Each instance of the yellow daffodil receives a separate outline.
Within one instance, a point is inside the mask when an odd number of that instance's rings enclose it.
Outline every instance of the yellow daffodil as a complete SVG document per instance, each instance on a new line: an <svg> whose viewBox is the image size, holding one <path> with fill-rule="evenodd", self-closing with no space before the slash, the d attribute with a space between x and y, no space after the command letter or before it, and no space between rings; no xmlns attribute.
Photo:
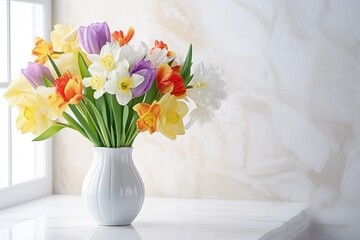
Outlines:
<svg viewBox="0 0 360 240"><path fill-rule="evenodd" d="M34 61L36 62L43 65L48 59L48 55L52 57L54 59L58 57L60 55L54 52L52 44L39 37L38 36L35 40L35 48L32 50L32 54L36 56L38 58Z"/></svg>
<svg viewBox="0 0 360 240"><path fill-rule="evenodd" d="M22 74L19 78L19 79L14 80L10 83L8 88L6 92L3 97L6 99L11 107L15 105L18 101L21 98L26 94L32 94L34 90L31 85Z"/></svg>
<svg viewBox="0 0 360 240"><path fill-rule="evenodd" d="M61 118L63 111L67 108L68 104L65 102L60 94L56 92L56 88L54 87L47 87L41 86L36 89L36 90L43 98L47 100L47 104L45 109L44 107L44 111L50 119L55 121L56 120L60 118Z"/></svg>
<svg viewBox="0 0 360 240"><path fill-rule="evenodd" d="M17 102L17 106L20 112L17 118L16 123L17 128L23 133L31 132L36 135L40 134L50 127L54 123L47 116L43 111L46 106L46 101L42 98L40 94L28 94L22 98Z"/></svg>
<svg viewBox="0 0 360 240"><path fill-rule="evenodd" d="M157 122L157 130L165 136L170 139L175 140L177 135L183 135L185 132L183 121L183 117L187 114L188 110L187 106L184 102L178 101L176 97L168 93L162 97L159 103L162 109Z"/></svg>

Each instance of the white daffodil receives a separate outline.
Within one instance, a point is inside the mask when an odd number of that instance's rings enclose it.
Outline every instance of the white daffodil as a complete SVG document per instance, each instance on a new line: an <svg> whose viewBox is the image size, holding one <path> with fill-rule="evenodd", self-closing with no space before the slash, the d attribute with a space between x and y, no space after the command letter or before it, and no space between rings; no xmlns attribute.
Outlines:
<svg viewBox="0 0 360 240"><path fill-rule="evenodd" d="M90 87L94 90L95 90L94 94L94 98L97 99L101 97L105 92L105 90L104 88L107 81L105 76L102 72L96 71L93 70L91 73L92 76L83 79L83 83L85 87Z"/></svg>
<svg viewBox="0 0 360 240"><path fill-rule="evenodd" d="M131 100L132 96L132 94L131 89L134 88L144 81L144 77L140 75L136 74L133 74L130 76L128 69L123 67L124 68L120 68L115 72L111 75L108 81L105 85L105 91L109 93L110 94L115 94L117 100L120 105L125 105Z"/></svg>
<svg viewBox="0 0 360 240"><path fill-rule="evenodd" d="M92 61L92 65L89 68L90 73L94 72L100 72L102 71L104 73L105 77L109 77L120 68L129 68L129 62L122 58L120 58L120 47L118 44L114 43L107 43L107 44L103 46L101 50L99 55L97 54L92 54L88 55L88 58Z"/></svg>
<svg viewBox="0 0 360 240"><path fill-rule="evenodd" d="M188 127L197 121L202 124L210 120L213 116L213 111L219 109L221 104L221 100L226 98L227 94L224 90L225 82L223 79L223 74L220 69L215 69L212 65L206 66L202 63L195 67L194 75L192 80L189 85L190 87L187 91L188 97L193 100L197 107L190 113L190 121L187 127Z"/></svg>
<svg viewBox="0 0 360 240"><path fill-rule="evenodd" d="M144 58L148 51L148 49L147 45L143 42L141 42L139 47L136 51L135 48L132 46L127 44L122 46L120 49L120 58L123 59L127 60L127 61L129 64L130 68L136 63L142 59Z"/></svg>

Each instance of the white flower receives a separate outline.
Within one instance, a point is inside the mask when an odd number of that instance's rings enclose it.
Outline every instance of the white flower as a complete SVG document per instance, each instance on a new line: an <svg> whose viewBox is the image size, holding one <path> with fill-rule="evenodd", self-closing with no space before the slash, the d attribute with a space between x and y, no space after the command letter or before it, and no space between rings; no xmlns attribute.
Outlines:
<svg viewBox="0 0 360 240"><path fill-rule="evenodd" d="M210 121L214 116L214 109L211 108L211 106L198 106L190 112L189 116L189 120L186 126L187 129L197 122L198 123L201 125L205 124L205 123Z"/></svg>
<svg viewBox="0 0 360 240"><path fill-rule="evenodd" d="M132 74L131 77L127 68L121 67L123 68L120 68L110 76L109 80L105 85L105 91L109 93L110 94L116 94L116 98L119 104L121 105L125 105L131 100L132 96L132 94L131 89L136 87L137 86L142 82L143 82L144 78L143 76L136 74Z"/></svg>
<svg viewBox="0 0 360 240"><path fill-rule="evenodd" d="M96 54L92 54L88 55L88 58L93 62L91 66L89 68L90 73L95 72L102 72L102 74L100 74L106 76L104 77L109 77L120 68L129 68L129 62L122 58L120 58L120 47L117 43L113 42L115 43L108 43L102 47L100 54L100 55Z"/></svg>
<svg viewBox="0 0 360 240"><path fill-rule="evenodd" d="M144 58L148 51L148 49L147 45L143 42L141 42L139 47L136 51L135 48L133 46L125 44L125 45L120 48L120 58L123 59L127 60L127 61L129 64L130 68L136 63L142 59Z"/></svg>
<svg viewBox="0 0 360 240"><path fill-rule="evenodd" d="M95 90L94 94L94 98L97 99L101 97L105 92L105 90L104 88L107 81L105 75L101 72L94 70L91 73L92 76L83 79L83 83L85 87L90 87L94 90Z"/></svg>
<svg viewBox="0 0 360 240"><path fill-rule="evenodd" d="M153 67L158 67L160 64L167 63L174 59L174 56L168 56L168 50L159 48L154 48L154 49L150 51L148 55L146 56L146 60L150 60L152 64Z"/></svg>
<svg viewBox="0 0 360 240"><path fill-rule="evenodd" d="M192 80L189 85L191 87L187 91L187 96L195 103L197 107L190 113L190 121L186 127L190 127L193 123L197 121L201 124L211 120L213 116L213 111L219 109L221 104L221 100L225 99L227 95L223 89L225 85L225 81L223 79L223 74L220 69L215 69L212 65L206 66L202 63L195 67L194 75Z"/></svg>

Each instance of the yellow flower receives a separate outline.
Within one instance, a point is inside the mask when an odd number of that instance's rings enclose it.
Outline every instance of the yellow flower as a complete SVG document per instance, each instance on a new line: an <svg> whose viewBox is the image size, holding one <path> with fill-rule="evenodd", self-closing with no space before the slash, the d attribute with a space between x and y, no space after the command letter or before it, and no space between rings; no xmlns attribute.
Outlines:
<svg viewBox="0 0 360 240"><path fill-rule="evenodd" d="M146 103L141 103L137 104L132 108L138 113L139 117L139 118L136 123L138 128L140 132L146 131L147 130L151 134L157 130L156 126L157 120L161 111L161 107L157 101L155 101L150 105Z"/></svg>
<svg viewBox="0 0 360 240"><path fill-rule="evenodd" d="M8 101L8 103L11 107L15 105L18 101L21 98L25 95L27 94L31 94L35 91L34 90L31 85L22 74L19 78L19 79L14 80L10 83L8 88L6 92L3 97Z"/></svg>
<svg viewBox="0 0 360 240"><path fill-rule="evenodd" d="M159 102L162 109L157 124L157 130L165 136L170 139L175 140L177 135L183 135L185 132L183 121L183 117L187 114L188 110L187 106L184 102L178 101L176 97L168 93L163 96Z"/></svg>
<svg viewBox="0 0 360 240"><path fill-rule="evenodd" d="M79 47L78 44L78 29L74 28L69 25L59 24L54 25L54 29L51 33L51 35L50 35L54 50L60 52L68 53L73 51L74 49Z"/></svg>
<svg viewBox="0 0 360 240"><path fill-rule="evenodd" d="M55 53L54 52L53 47L51 43L49 42L47 42L43 39L39 37L36 37L35 42L35 47L32 51L32 54L38 57L37 58L35 61L36 62L43 65L48 59L48 55L52 57L54 59L58 57L60 55Z"/></svg>
<svg viewBox="0 0 360 240"><path fill-rule="evenodd" d="M54 60L55 63L57 67L62 74L68 71L70 72L72 76L76 76L77 78L81 79L80 71L78 66L77 59L77 54L73 53L64 53L66 54L61 54L61 55L58 59ZM50 63L47 63L46 67L47 66L50 70L52 75L57 77L56 73L53 67Z"/></svg>
<svg viewBox="0 0 360 240"><path fill-rule="evenodd" d="M47 104L45 108L44 107L44 112L46 112L46 114L50 119L55 121L62 117L62 115L63 111L67 108L68 104L64 101L60 94L56 92L56 88L54 87L48 88L50 87L39 86L36 90L46 101L47 99Z"/></svg>
<svg viewBox="0 0 360 240"><path fill-rule="evenodd" d="M20 112L17 118L16 123L17 128L23 133L31 132L36 135L38 135L42 133L50 127L54 123L47 116L44 112L44 109L46 109L46 102L43 97L39 94L27 94L17 102L17 106Z"/></svg>

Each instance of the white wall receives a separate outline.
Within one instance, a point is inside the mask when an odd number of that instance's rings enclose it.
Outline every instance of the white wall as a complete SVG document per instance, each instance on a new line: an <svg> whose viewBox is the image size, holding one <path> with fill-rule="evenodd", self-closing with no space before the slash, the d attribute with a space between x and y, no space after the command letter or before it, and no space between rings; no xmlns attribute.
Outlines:
<svg viewBox="0 0 360 240"><path fill-rule="evenodd" d="M360 1L322 0L313 1L221 0L133 1L99 0L53 0L54 23L68 23L75 26L106 20L113 30L127 29L131 24L136 30L134 43L143 40L150 46L155 39L163 40L175 51L185 53L189 43L193 43L195 60L214 64L226 70L228 96L213 122L200 128L193 128L184 136L173 142L158 136L144 134L138 137L134 144L134 158L145 183L147 196L239 199L306 200L316 189L325 185L338 189L345 162L348 158L358 158L360 107L359 85L360 81ZM79 193L82 181L92 160L91 145L76 133L64 131L55 138L54 186L56 193Z"/></svg>

